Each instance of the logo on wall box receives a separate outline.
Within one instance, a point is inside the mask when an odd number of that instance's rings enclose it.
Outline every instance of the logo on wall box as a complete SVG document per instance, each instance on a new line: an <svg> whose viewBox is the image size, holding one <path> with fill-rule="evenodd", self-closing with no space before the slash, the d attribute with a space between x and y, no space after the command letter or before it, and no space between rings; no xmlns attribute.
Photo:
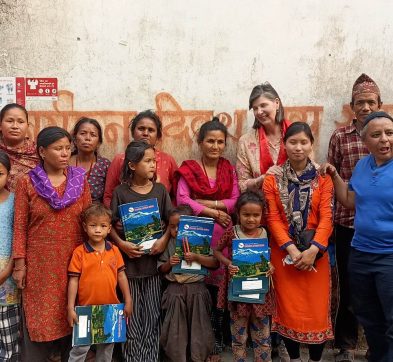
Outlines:
<svg viewBox="0 0 393 362"><path fill-rule="evenodd" d="M129 212L134 212L134 208L132 207L130 207L129 210Z"/></svg>
<svg viewBox="0 0 393 362"><path fill-rule="evenodd" d="M187 230L189 229L189 225L187 223L185 226L184 224L184 229Z"/></svg>
<svg viewBox="0 0 393 362"><path fill-rule="evenodd" d="M240 248L244 248L244 243L239 243L238 246Z"/></svg>

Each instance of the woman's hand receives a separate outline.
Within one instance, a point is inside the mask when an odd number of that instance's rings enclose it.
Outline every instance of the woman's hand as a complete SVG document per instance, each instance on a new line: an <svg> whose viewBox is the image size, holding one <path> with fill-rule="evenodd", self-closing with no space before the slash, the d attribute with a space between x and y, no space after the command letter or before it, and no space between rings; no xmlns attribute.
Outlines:
<svg viewBox="0 0 393 362"><path fill-rule="evenodd" d="M216 221L225 228L231 223L231 218L228 214L223 211L221 211L217 210L217 214L215 218Z"/></svg>
<svg viewBox="0 0 393 362"><path fill-rule="evenodd" d="M180 257L177 255L175 254L170 257L169 262L171 266L174 266L180 263L181 261Z"/></svg>
<svg viewBox="0 0 393 362"><path fill-rule="evenodd" d="M140 245L136 245L131 242L129 242L122 240L119 244L118 242L118 247L130 258L138 258L145 254L144 253L142 250L142 246Z"/></svg>
<svg viewBox="0 0 393 362"><path fill-rule="evenodd" d="M17 270L15 270L13 271L12 276L17 286L17 288L22 289L26 288L25 287L26 279L26 269L25 267Z"/></svg>
<svg viewBox="0 0 393 362"><path fill-rule="evenodd" d="M293 263L294 264L295 264L302 258L302 254L294 244L290 244L286 249Z"/></svg>
<svg viewBox="0 0 393 362"><path fill-rule="evenodd" d="M302 255L301 259L294 263L295 267L300 270L305 271L310 271L314 269L314 265L316 257L319 251L319 250L315 245L311 245L309 249L306 250L301 253Z"/></svg>
<svg viewBox="0 0 393 362"><path fill-rule="evenodd" d="M230 276L232 277L238 273L239 271L239 267L234 265L232 263L228 265L228 271Z"/></svg>
<svg viewBox="0 0 393 362"><path fill-rule="evenodd" d="M319 173L323 176L327 174L333 177L338 174L337 170L334 166L329 163L325 163L321 165L320 166L318 169Z"/></svg>

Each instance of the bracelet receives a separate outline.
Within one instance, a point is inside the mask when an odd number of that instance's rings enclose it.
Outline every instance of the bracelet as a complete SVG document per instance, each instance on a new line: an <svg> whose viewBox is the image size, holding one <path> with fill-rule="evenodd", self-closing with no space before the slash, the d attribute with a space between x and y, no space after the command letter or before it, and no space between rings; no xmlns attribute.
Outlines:
<svg viewBox="0 0 393 362"><path fill-rule="evenodd" d="M13 268L14 271L22 271L26 269L27 268L26 265L24 265L18 268L16 267Z"/></svg>
<svg viewBox="0 0 393 362"><path fill-rule="evenodd" d="M219 201L215 200L215 209L219 208L218 207L218 202Z"/></svg>

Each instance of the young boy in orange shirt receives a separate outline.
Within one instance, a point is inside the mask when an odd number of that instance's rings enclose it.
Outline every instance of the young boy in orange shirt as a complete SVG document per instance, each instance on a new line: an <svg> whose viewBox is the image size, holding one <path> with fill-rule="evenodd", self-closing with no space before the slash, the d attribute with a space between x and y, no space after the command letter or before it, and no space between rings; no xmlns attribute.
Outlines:
<svg viewBox="0 0 393 362"><path fill-rule="evenodd" d="M116 287L118 283L123 295L125 305L124 313L127 318L131 315L132 307L132 302L123 259L118 248L105 240L111 229L111 211L101 204L94 203L82 213L83 227L88 237L87 241L75 249L68 269L69 280L68 289L68 320L71 327L78 322L75 306L76 299L78 299L78 305L91 305L114 304L120 303L116 294ZM96 361L104 362L112 360L114 343L96 345ZM84 361L91 346L74 346L70 353L69 362Z"/></svg>

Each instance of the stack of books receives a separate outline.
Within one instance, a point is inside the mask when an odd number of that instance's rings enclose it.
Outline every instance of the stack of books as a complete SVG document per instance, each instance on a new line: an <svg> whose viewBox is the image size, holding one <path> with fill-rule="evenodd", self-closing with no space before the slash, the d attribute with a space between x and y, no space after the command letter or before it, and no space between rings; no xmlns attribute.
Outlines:
<svg viewBox="0 0 393 362"><path fill-rule="evenodd" d="M239 268L239 272L231 279L228 289L228 300L237 302L264 304L266 294L269 290L269 278L266 274L269 269L270 253L267 237L261 239L234 239L232 243L232 264Z"/></svg>
<svg viewBox="0 0 393 362"><path fill-rule="evenodd" d="M196 262L188 263L184 258L184 254L190 252L198 254L209 255L210 251L210 247L214 225L214 220L210 218L191 216L180 216L177 239L176 240L176 254L182 259L180 263L176 265L172 268L173 273L181 274L182 273L207 275L208 270L200 264Z"/></svg>

